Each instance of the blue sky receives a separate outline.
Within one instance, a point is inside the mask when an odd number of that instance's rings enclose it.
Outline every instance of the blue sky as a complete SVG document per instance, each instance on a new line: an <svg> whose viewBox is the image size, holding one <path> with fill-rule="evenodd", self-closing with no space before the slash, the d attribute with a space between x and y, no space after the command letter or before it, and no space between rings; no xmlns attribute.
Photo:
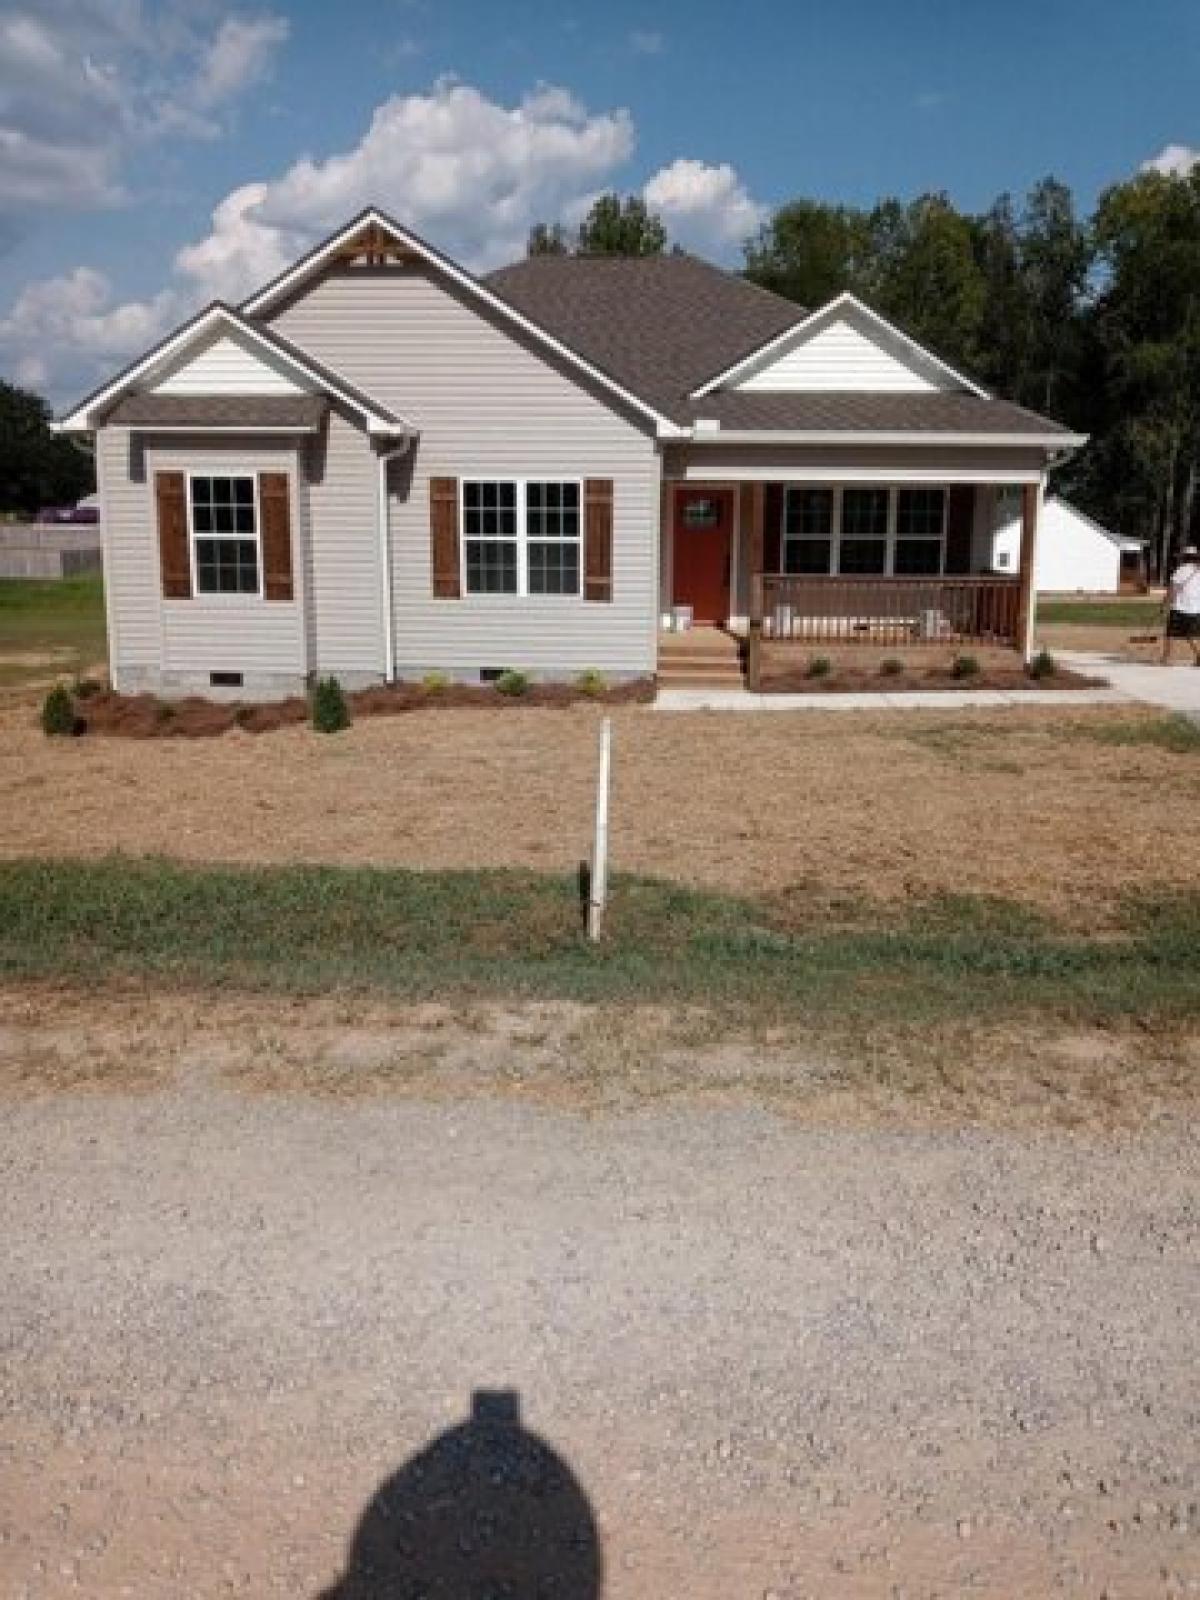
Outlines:
<svg viewBox="0 0 1200 1600"><path fill-rule="evenodd" d="M235 299L364 203L374 199L475 267L516 254L532 219L576 216L602 188L643 189L683 243L735 263L740 240L774 204L798 194L860 203L937 188L975 209L1052 171L1089 207L1099 191L1172 146L1177 167L1200 141L1200 7L1174 0L985 4L977 0L849 0L833 5L612 0L603 7L550 0L310 0L231 6L216 0L0 0L0 371L65 400L215 294Z"/></svg>

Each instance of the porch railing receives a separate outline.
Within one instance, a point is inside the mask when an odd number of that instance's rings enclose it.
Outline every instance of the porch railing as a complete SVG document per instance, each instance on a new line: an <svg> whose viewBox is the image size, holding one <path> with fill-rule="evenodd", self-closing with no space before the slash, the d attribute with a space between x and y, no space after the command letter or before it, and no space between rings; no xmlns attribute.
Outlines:
<svg viewBox="0 0 1200 1600"><path fill-rule="evenodd" d="M756 580L763 639L842 644L900 645L943 644L965 641L1012 644L1016 641L1020 603L1020 578L982 576L946 577L832 577L767 574Z"/></svg>

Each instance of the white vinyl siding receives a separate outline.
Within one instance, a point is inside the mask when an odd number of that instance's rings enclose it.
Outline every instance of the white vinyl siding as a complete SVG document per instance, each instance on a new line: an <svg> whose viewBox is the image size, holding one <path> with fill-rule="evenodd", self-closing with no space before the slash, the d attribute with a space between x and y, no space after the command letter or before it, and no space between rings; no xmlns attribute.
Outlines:
<svg viewBox="0 0 1200 1600"><path fill-rule="evenodd" d="M153 392L170 395L212 395L235 394L271 395L297 395L305 392L288 373L265 352L230 336L221 336L183 361L153 384Z"/></svg>
<svg viewBox="0 0 1200 1600"><path fill-rule="evenodd" d="M930 392L950 387L922 363L909 357L901 345L891 349L883 336L847 315L799 338L796 343L731 385L736 389L763 392Z"/></svg>
<svg viewBox="0 0 1200 1600"><path fill-rule="evenodd" d="M384 626L378 524L378 463L361 427L335 409L330 414L326 434L312 441L306 454L309 468L308 511L311 545L310 653L315 670L323 674L382 678L385 674Z"/></svg>
<svg viewBox="0 0 1200 1600"><path fill-rule="evenodd" d="M273 323L283 335L399 413L411 417L421 432L412 457L394 463L389 474L397 674L405 676L433 667L451 671L511 666L552 674L593 667L608 672L649 673L657 661L659 456L647 426L624 415L421 267L385 271L334 270L277 313ZM429 480L436 477L552 481L593 477L613 480L613 600L605 605L573 597L466 595L456 600L432 598ZM325 602L325 577L316 575L317 606ZM320 492L315 484L311 503L316 523ZM320 527L314 526L314 547L321 548ZM378 571L377 546L367 552Z"/></svg>
<svg viewBox="0 0 1200 1600"><path fill-rule="evenodd" d="M303 602L267 601L253 595L194 595L189 599L162 598L154 476L160 470L232 475L270 471L287 473L292 487L293 564L298 573L301 569L298 464L291 441L275 440L221 444L206 436L150 436L143 444L126 430L104 428L98 432L106 579L111 621L111 668L116 688L140 688L152 685L159 674L194 679L201 690L210 671L238 671L271 679L304 676Z"/></svg>
<svg viewBox="0 0 1200 1600"><path fill-rule="evenodd" d="M744 481L849 483L876 482L942 484L987 482L1016 484L1040 482L1044 469L1044 453L1036 447L924 446L920 447L862 445L834 446L767 446L716 443L699 447L672 447L666 455L666 476L699 482Z"/></svg>

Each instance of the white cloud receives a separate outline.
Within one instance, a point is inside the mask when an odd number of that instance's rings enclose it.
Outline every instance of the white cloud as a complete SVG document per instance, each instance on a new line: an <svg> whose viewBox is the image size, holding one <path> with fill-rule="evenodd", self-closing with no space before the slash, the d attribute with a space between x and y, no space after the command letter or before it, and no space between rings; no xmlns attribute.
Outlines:
<svg viewBox="0 0 1200 1600"><path fill-rule="evenodd" d="M223 131L218 111L267 73L273 55L287 37L287 21L267 14L250 20L228 15L214 31L209 7L194 0L11 0L0 9L0 224L19 231L36 213L50 209L110 206L125 198L124 169L134 154L162 135L211 138Z"/></svg>
<svg viewBox="0 0 1200 1600"><path fill-rule="evenodd" d="M226 101L263 80L271 70L275 54L289 36L290 26L284 17L266 16L252 19L226 18L206 49L194 91L197 103L202 106L213 106Z"/></svg>
<svg viewBox="0 0 1200 1600"><path fill-rule="evenodd" d="M664 36L661 31L650 29L632 29L628 36L629 47L634 54L645 55L656 55L662 52L665 42Z"/></svg>
<svg viewBox="0 0 1200 1600"><path fill-rule="evenodd" d="M727 163L713 166L697 160L681 158L656 172L645 184L642 193L648 207L660 215L672 238L692 248L723 255L754 232L767 215L767 208L753 200L734 168Z"/></svg>
<svg viewBox="0 0 1200 1600"><path fill-rule="evenodd" d="M1141 171L1146 172L1154 171L1164 175L1187 176L1200 162L1200 150L1182 144L1172 143L1166 145L1159 153L1142 164Z"/></svg>
<svg viewBox="0 0 1200 1600"><path fill-rule="evenodd" d="M564 88L541 84L511 106L496 102L471 85L443 78L424 93L391 97L376 109L360 141L345 151L322 157L304 156L275 176L236 187L215 207L207 233L176 251L170 285L154 296L121 304L109 280L85 267L25 290L0 326L0 359L10 366L37 353L47 363L49 390L56 399L70 398L143 349L173 324L213 297L238 302L366 205L376 204L478 271L522 255L529 228L535 220L578 219L598 190L611 187L634 150L634 126L625 109L594 113ZM728 257L765 215L731 166L681 159L658 171L644 187L646 202L661 213L672 237L696 249Z"/></svg>

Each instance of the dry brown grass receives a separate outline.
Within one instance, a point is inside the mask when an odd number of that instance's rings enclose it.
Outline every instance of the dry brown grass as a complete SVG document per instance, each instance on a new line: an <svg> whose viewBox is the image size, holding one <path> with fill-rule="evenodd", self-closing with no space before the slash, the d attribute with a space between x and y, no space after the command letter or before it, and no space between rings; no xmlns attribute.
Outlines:
<svg viewBox="0 0 1200 1600"><path fill-rule="evenodd" d="M1085 730L1151 715L1134 710L1033 708L988 713L662 714L630 706L614 711L615 761L612 850L616 868L735 892L793 897L809 911L865 898L894 902L948 892L1000 896L1062 914L1085 928L1129 888L1200 883L1193 827L1200 795L1200 761L1146 745L1105 745ZM46 740L36 726L33 704L0 713L0 856L160 854L188 861L373 863L427 868L522 867L570 873L588 848L599 714L596 709L433 712L366 720L333 739L296 726L261 739L237 732L207 741Z"/></svg>
<svg viewBox="0 0 1200 1600"><path fill-rule="evenodd" d="M136 1092L219 1084L238 1092L342 1099L397 1095L424 1100L456 1100L484 1096L547 1105L582 1114L635 1111L659 1102L754 1103L809 1123L876 1125L976 1123L999 1127L1130 1128L1196 1107L1200 1042L1186 1030L1080 1029L1032 1024L981 1029L969 1022L814 1041L802 1024L751 1033L720 1024L703 1009L589 1007L554 1002L462 1009L329 997L294 1000L235 994L174 994L126 983L98 995L58 984L0 985L0 1099L60 1093Z"/></svg>

